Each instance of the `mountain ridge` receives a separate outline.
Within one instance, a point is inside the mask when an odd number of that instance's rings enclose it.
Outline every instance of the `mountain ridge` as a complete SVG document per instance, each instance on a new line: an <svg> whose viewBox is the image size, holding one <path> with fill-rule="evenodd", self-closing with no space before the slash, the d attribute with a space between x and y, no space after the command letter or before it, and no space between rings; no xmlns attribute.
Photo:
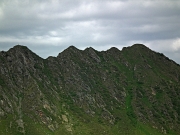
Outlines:
<svg viewBox="0 0 180 135"><path fill-rule="evenodd" d="M99 51L91 47L88 47L83 50L81 50L77 48L73 45L70 46L65 49L56 56L48 56L47 58L43 58L37 54L36 54L27 47L28 46L20 45L18 44L6 51L0 51L0 53L7 53L12 51L10 50L16 50L18 49L23 51L24 50L29 51L36 55L42 59L48 59L48 57L55 57L55 58L59 56L59 55L65 51L73 50L73 51L77 50L75 51L82 51L80 52L86 51L90 49L90 50L94 50L94 51L102 53L100 52L107 52L112 50L121 51L126 50L124 49L135 48L139 49L141 48L150 50L156 53L158 53L163 56L164 56L171 61L172 61L176 64L179 65L178 63L171 59L166 56L162 53L157 52L152 50L148 47L143 44L137 43L135 44L134 44L131 46L123 47L122 50L119 49L115 47L112 47L104 51Z"/></svg>
<svg viewBox="0 0 180 135"><path fill-rule="evenodd" d="M73 46L70 46L56 57L50 57L43 59L24 46L16 46L6 52L0 52L0 126L0 132L3 134L35 134L39 135L44 134L105 134L109 135L118 134L135 134L139 135L154 134L178 134L180 130L179 128L180 120L180 109L178 105L180 102L180 83L180 66L162 54L155 52L141 44L136 44L131 47L126 47L121 50L113 47L106 51L97 51L91 47L84 50L80 50Z"/></svg>

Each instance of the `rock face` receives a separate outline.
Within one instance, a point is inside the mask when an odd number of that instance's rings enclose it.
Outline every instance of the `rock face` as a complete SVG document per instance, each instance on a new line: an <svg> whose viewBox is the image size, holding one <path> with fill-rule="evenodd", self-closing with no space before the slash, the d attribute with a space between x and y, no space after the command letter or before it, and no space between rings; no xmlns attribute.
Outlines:
<svg viewBox="0 0 180 135"><path fill-rule="evenodd" d="M126 134L138 135L155 134L180 134L180 66L162 54L153 51L141 44L136 44L132 46L124 48L121 51L114 47L106 51L98 52L92 48L88 48L83 51L71 46L65 50L56 57L49 57L46 59L42 59L26 47L18 45L6 52L0 51L0 134L5 134L9 135L18 134L32 135L59 134L105 134L109 135Z"/></svg>

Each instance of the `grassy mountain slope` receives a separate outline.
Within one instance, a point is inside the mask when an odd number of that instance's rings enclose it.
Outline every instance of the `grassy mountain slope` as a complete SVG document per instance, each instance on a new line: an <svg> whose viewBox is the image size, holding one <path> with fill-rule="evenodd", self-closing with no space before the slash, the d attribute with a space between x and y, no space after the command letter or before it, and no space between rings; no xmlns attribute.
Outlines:
<svg viewBox="0 0 180 135"><path fill-rule="evenodd" d="M163 134L176 135L180 132L180 94L180 66L162 54L153 51L141 44L136 44L130 47L124 48L121 51L116 48L112 48L106 51L98 52L92 48L88 48L83 51L71 46L65 50L56 57L49 57L46 59L42 59L26 47L18 45L6 52L0 52L0 134L9 135L23 134L28 135L34 134L39 135L44 135L48 134L57 135L62 134L66 135L70 134L81 135L90 135L94 134L99 135L115 135L119 134L140 135L159 135Z"/></svg>

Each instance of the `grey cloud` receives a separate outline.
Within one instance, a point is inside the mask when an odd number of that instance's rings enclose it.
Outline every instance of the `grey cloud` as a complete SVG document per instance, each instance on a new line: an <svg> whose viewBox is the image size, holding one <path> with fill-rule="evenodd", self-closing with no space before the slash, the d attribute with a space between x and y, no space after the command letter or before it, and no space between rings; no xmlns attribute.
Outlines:
<svg viewBox="0 0 180 135"><path fill-rule="evenodd" d="M180 1L174 1L168 0L164 1L160 0L141 0L137 1L131 0L125 1L127 0L73 0L75 1L67 0L30 0L32 1L26 0L23 1L17 0L12 1L8 0L0 0L0 50L7 48L15 44L24 44L44 58L48 57L48 55L52 55L56 56L62 49L66 48L70 45L73 45L81 49L91 46L98 50L106 50L112 46L116 46L120 49L124 46L131 45L137 42L145 43L149 47L158 51L163 52L177 62L180 62L177 58L180 51L179 49L174 50L173 47L174 42L179 41L176 39L180 38ZM179 42L175 44L178 46Z"/></svg>

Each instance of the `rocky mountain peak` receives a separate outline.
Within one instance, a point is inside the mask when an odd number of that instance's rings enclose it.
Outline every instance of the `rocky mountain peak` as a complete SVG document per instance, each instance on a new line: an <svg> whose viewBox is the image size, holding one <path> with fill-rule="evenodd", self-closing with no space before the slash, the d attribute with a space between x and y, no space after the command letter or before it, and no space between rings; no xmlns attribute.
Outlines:
<svg viewBox="0 0 180 135"><path fill-rule="evenodd" d="M144 51L147 50L145 51L150 50L148 47L143 44L135 44L129 47L130 48L134 50L139 50L143 51L144 49Z"/></svg>
<svg viewBox="0 0 180 135"><path fill-rule="evenodd" d="M31 51L28 47L21 45L17 45L15 46L12 48L11 48L7 51L7 55L10 55L18 58L22 56L23 57L27 57L28 58L32 57L36 58L40 58L38 55Z"/></svg>
<svg viewBox="0 0 180 135"><path fill-rule="evenodd" d="M80 50L74 46L72 45L70 46L66 49L60 53L59 53L57 57L59 58L62 57L67 57L73 55L75 53L80 53L81 50Z"/></svg>
<svg viewBox="0 0 180 135"><path fill-rule="evenodd" d="M79 50L79 49L72 45L70 46L66 49L64 50Z"/></svg>
<svg viewBox="0 0 180 135"><path fill-rule="evenodd" d="M80 51L79 49L72 45L70 46L61 53L76 53Z"/></svg>
<svg viewBox="0 0 180 135"><path fill-rule="evenodd" d="M108 51L107 49L107 52L118 53L121 51L119 49L115 47L111 47Z"/></svg>
<svg viewBox="0 0 180 135"><path fill-rule="evenodd" d="M87 47L84 51L97 51L95 49L91 47Z"/></svg>
<svg viewBox="0 0 180 135"><path fill-rule="evenodd" d="M14 47L9 49L10 50L6 52L12 53L10 52L15 53L19 53L17 52L21 53L25 53L30 52L32 51L27 47L22 45L15 45Z"/></svg>

